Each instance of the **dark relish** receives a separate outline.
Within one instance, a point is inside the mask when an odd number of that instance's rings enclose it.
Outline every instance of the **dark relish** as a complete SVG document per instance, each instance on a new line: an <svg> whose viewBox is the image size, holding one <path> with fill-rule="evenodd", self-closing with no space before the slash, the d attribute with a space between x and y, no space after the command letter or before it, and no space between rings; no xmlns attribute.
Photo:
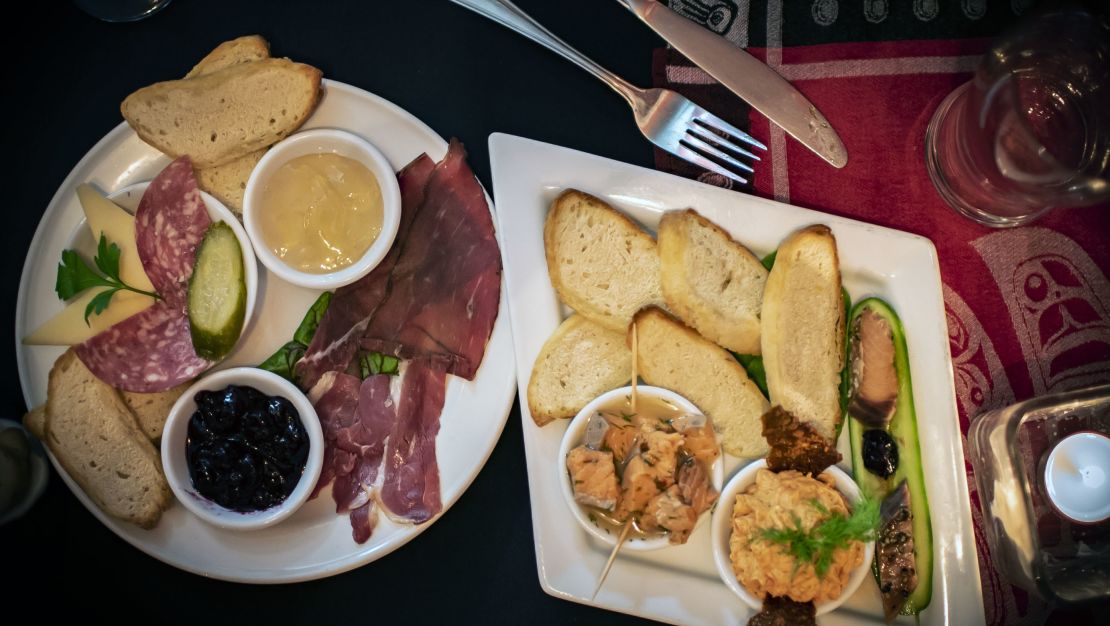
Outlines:
<svg viewBox="0 0 1110 626"><path fill-rule="evenodd" d="M865 467L872 473L882 478L889 478L897 469L899 461L897 445L892 437L887 431L880 429L871 429L864 432L862 439L862 454Z"/></svg>
<svg viewBox="0 0 1110 626"><path fill-rule="evenodd" d="M309 439L298 412L289 400L280 396L268 396L251 386L228 385L224 390L198 392L194 397L197 407L189 422L186 452L189 474L194 487L200 495L228 509L241 512L262 511L281 504L295 488L305 468L309 450Z"/></svg>

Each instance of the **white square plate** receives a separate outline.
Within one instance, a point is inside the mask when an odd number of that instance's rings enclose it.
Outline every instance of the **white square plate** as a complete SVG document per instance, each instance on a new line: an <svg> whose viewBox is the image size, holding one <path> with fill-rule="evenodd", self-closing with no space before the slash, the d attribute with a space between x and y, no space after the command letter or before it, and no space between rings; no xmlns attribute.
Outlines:
<svg viewBox="0 0 1110 626"><path fill-rule="evenodd" d="M542 236L544 220L552 200L567 187L597 195L654 231L663 211L691 207L721 226L760 256L773 251L787 234L808 224L827 223L837 238L844 285L854 301L869 295L881 296L899 312L906 330L926 482L931 507L934 547L933 598L921 617L921 624L985 622L954 389L937 256L933 243L922 237L751 196L552 145L498 133L489 140L493 181L513 332L539 580L545 591L559 598L672 623L691 624L745 624L752 612L718 578L710 549L708 524L701 525L687 544L657 551L620 554L598 597L589 597L610 550L579 527L560 495L558 449L567 421L536 427L529 413L526 395L532 365L543 344L566 315L548 278ZM853 623L883 623L878 588L870 577L844 606L819 620L823 626ZM726 482L746 461L726 457ZM847 428L839 445L846 454Z"/></svg>

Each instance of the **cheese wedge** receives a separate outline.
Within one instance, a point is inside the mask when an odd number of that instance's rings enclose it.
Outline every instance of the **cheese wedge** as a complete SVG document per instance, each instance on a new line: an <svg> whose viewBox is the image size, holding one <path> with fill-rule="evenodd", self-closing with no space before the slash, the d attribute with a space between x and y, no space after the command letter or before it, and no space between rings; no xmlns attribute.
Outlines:
<svg viewBox="0 0 1110 626"><path fill-rule="evenodd" d="M62 310L23 340L27 345L73 345L84 342L105 329L147 308L154 302L153 298L128 291L117 292L106 309L98 315L93 315L85 322L84 313L90 301L104 289L98 288L82 292ZM88 184L78 186L77 194L85 214L88 226L95 240L99 241L101 234L120 248L120 278L127 284L142 290L153 291L153 287L143 268L138 255L135 233L134 216L103 196Z"/></svg>
<svg viewBox="0 0 1110 626"><path fill-rule="evenodd" d="M84 318L84 313L88 303L103 289L90 289L80 295L69 303L65 308L39 327L22 341L26 345L54 345L67 346L79 344L91 338L100 332L121 321L146 309L154 302L153 298L132 292L119 291L113 296L110 304L100 315L90 315L87 325Z"/></svg>
<svg viewBox="0 0 1110 626"><path fill-rule="evenodd" d="M143 268L138 255L135 231L135 220L133 215L102 195L90 185L83 184L77 187L77 194L86 217L88 226L95 241L99 241L101 234L105 235L110 243L114 243L121 249L120 262L120 278L128 285L144 291L155 291Z"/></svg>

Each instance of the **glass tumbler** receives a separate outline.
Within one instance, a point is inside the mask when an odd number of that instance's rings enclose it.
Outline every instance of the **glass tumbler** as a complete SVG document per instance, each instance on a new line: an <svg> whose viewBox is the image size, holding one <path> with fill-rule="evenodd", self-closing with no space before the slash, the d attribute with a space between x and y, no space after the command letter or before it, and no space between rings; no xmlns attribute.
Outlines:
<svg viewBox="0 0 1110 626"><path fill-rule="evenodd" d="M1110 33L1105 16L1099 17L1075 7L1041 13L1019 24L994 44L982 59L971 81L952 92L939 106L927 128L925 145L927 170L938 192L956 211L986 226L1007 227L1025 224L1053 208L1091 205L1110 199Z"/></svg>
<svg viewBox="0 0 1110 626"><path fill-rule="evenodd" d="M170 0L74 0L75 4L82 10L92 16L107 22L132 22L152 16L169 4Z"/></svg>

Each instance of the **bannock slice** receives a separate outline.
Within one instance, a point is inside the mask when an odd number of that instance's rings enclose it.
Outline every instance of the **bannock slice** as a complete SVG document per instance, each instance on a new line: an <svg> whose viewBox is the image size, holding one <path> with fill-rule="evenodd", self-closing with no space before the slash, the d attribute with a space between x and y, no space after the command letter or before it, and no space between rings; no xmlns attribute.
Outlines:
<svg viewBox="0 0 1110 626"><path fill-rule="evenodd" d="M40 440L45 439L45 418L46 404L32 408L24 416L22 422L24 427L32 434Z"/></svg>
<svg viewBox="0 0 1110 626"><path fill-rule="evenodd" d="M144 141L174 158L188 154L199 169L221 165L271 145L298 129L313 111L320 97L321 72L317 68L283 59L268 58L256 61L236 64L212 73L185 79L162 82L142 88L128 96L121 105L122 115Z"/></svg>
<svg viewBox="0 0 1110 626"><path fill-rule="evenodd" d="M186 78L212 73L228 67L242 63L260 60L270 56L270 50L269 43L262 37L258 35L248 35L221 43L192 68Z"/></svg>
<svg viewBox="0 0 1110 626"><path fill-rule="evenodd" d="M66 471L101 509L111 516L148 528L154 527L171 501L171 493L163 473L159 453L139 429L131 412L115 390L95 377L81 362L71 348L56 361L49 376L45 424L45 442Z"/></svg>
<svg viewBox="0 0 1110 626"><path fill-rule="evenodd" d="M251 173L268 148L263 148L238 158L223 165L208 168L196 169L198 187L211 194L237 214L241 214L246 183Z"/></svg>
<svg viewBox="0 0 1110 626"><path fill-rule="evenodd" d="M743 354L760 355L760 317L764 286L768 272L754 255L725 231L692 209L664 213L658 232L658 246L661 263L661 281L662 293L668 309L706 338L725 348Z"/></svg>
<svg viewBox="0 0 1110 626"><path fill-rule="evenodd" d="M724 450L730 454L741 457L757 457L765 455L769 448L762 434L761 416L769 409L769 404L743 368L730 353L659 309L652 307L639 312L635 318L638 336L638 372L646 383L675 391L690 400L710 418L721 437Z"/></svg>
<svg viewBox="0 0 1110 626"><path fill-rule="evenodd" d="M588 194L572 189L564 192L555 200L547 216L544 229L544 241L549 277L561 300L580 314L608 328L624 332L636 312L645 306L663 304L659 279L659 259L655 240L630 219L601 200Z"/></svg>
<svg viewBox="0 0 1110 626"><path fill-rule="evenodd" d="M589 402L606 391L619 387L630 380L632 365L631 352L627 346L624 333L611 330L580 315L572 315L548 338L534 364L528 387L528 406L533 419L538 426L543 426L555 419L574 417Z"/></svg>
<svg viewBox="0 0 1110 626"><path fill-rule="evenodd" d="M122 399L135 416L137 424L144 434L150 441L155 442L161 438L162 432L170 411L176 401L193 382L189 381L178 386L162 392L150 393L140 393L125 391L120 392Z"/></svg>
<svg viewBox="0 0 1110 626"><path fill-rule="evenodd" d="M770 400L796 417L800 422L812 425L817 432L831 441L835 440L841 418L839 384L845 357L845 315L836 242L829 228L823 225L814 225L791 234L779 247L765 287L762 308L762 351Z"/></svg>

